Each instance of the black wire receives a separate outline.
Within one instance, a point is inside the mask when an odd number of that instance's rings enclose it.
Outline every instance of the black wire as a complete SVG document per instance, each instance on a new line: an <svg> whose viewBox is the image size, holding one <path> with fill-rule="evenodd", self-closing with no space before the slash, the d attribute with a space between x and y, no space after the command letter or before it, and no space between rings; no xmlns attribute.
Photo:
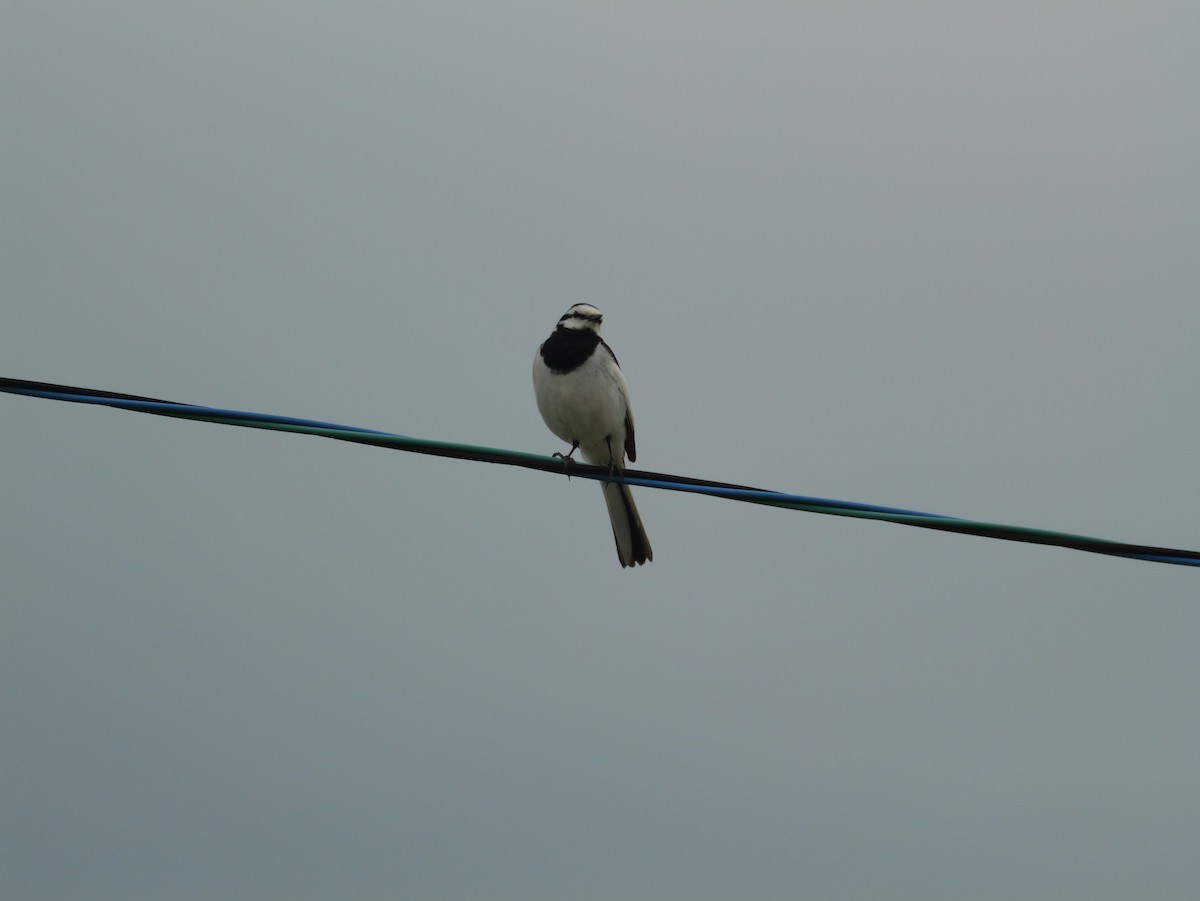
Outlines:
<svg viewBox="0 0 1200 901"><path fill-rule="evenodd" d="M922 528L1024 543L1058 546L1093 553L1181 565L1200 566L1200 551L1172 549L964 519L922 512L830 499L799 496L737 484L629 468L612 474L607 467L502 449L428 440L332 423L190 405L150 397L0 377L0 391L81 403L105 405L149 414L247 427L312 434L337 440L416 453L519 467L599 481L612 480L667 490L701 493L760 504L823 514L882 520Z"/></svg>

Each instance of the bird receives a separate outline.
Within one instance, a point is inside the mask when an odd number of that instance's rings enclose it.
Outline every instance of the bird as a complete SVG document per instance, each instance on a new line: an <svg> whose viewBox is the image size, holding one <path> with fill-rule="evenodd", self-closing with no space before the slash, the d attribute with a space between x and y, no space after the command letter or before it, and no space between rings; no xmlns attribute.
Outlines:
<svg viewBox="0 0 1200 901"><path fill-rule="evenodd" d="M568 467L577 448L587 463L608 468L610 474L622 472L625 460L636 461L635 432L628 387L613 351L599 334L604 316L591 304L577 303L561 316L552 334L540 346L533 363L533 380L538 410L550 431L572 447L566 455L559 453ZM653 553L628 484L610 481L601 483L621 567L632 567L653 560Z"/></svg>

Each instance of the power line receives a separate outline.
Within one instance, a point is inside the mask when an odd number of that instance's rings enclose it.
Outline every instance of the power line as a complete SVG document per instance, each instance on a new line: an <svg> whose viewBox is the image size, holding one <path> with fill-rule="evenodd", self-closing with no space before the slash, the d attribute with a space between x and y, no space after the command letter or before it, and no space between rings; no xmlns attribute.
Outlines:
<svg viewBox="0 0 1200 901"><path fill-rule="evenodd" d="M671 474L629 469L611 476L607 468L572 462L568 473L575 478L622 481L638 486L693 493L821 514L869 519L981 537L1070 548L1081 551L1169 564L1200 567L1200 552L1125 543L1065 533L965 519L912 510L792 494ZM565 473L562 459L503 449L430 440L318 421L185 404L154 398L24 380L0 378L0 392L109 407L161 416L310 435L416 453L513 466L561 474Z"/></svg>

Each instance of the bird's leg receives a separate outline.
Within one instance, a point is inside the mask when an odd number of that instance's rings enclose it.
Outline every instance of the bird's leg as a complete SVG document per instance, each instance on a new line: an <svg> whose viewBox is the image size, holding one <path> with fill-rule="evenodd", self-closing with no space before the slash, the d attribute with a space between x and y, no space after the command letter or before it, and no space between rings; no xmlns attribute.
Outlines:
<svg viewBox="0 0 1200 901"><path fill-rule="evenodd" d="M551 456L564 460L564 463L569 463L574 462L572 456L579 446L578 441L574 441L572 444L571 450L565 455L560 452L556 452Z"/></svg>
<svg viewBox="0 0 1200 901"><path fill-rule="evenodd" d="M609 464L608 477L611 479L616 469L616 461L612 451L611 436L606 437L606 444L609 451Z"/></svg>
<svg viewBox="0 0 1200 901"><path fill-rule="evenodd" d="M572 456L579 446L578 441L573 440L571 450L565 455L559 452L554 452L553 457L562 459L564 464L564 469L570 479L570 466L575 462L572 458Z"/></svg>

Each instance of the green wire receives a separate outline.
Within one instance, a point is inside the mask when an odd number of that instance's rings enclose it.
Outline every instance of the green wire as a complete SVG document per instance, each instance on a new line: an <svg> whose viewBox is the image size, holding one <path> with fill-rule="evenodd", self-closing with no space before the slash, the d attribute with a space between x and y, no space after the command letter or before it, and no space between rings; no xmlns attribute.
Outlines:
<svg viewBox="0 0 1200 901"><path fill-rule="evenodd" d="M608 469L547 456L483 446L436 441L318 421L181 404L158 399L23 380L0 378L0 391L34 397L107 406L137 412L242 427L296 433L423 454L515 466L600 481L621 481L632 485L694 493L826 515L861 518L1003 540L1058 546L1089 552L1170 564L1200 567L1200 552L1123 543L1066 533L971 520L896 508L796 495L676 475L628 469L612 474Z"/></svg>

